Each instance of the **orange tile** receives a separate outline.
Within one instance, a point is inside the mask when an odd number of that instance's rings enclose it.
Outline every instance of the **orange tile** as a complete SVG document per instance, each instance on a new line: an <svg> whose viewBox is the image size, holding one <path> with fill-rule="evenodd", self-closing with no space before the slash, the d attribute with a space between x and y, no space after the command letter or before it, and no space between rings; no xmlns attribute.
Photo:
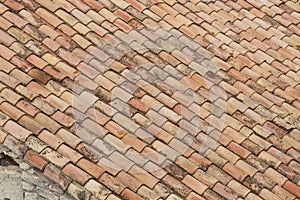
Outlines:
<svg viewBox="0 0 300 200"><path fill-rule="evenodd" d="M100 167L93 163L85 159L80 159L77 163L78 166L85 171L91 175L95 178L97 179L101 176L100 175L104 173L104 170Z"/></svg>
<svg viewBox="0 0 300 200"><path fill-rule="evenodd" d="M37 168L41 170L43 170L48 163L47 161L46 161L38 155L33 151L32 150L28 150L25 155L26 156L24 156L26 160L27 160L33 165Z"/></svg>
<svg viewBox="0 0 300 200"><path fill-rule="evenodd" d="M51 21L51 24L55 27L56 27L62 23L62 22L59 18L54 15L50 13L46 10L42 8L40 8L36 11L36 15L37 14L43 18L43 19L47 21Z"/></svg>
<svg viewBox="0 0 300 200"><path fill-rule="evenodd" d="M66 174L66 175L70 177L82 185L83 185L92 177L85 172L79 168L71 164L69 164L65 166L62 170L62 172Z"/></svg>
<svg viewBox="0 0 300 200"><path fill-rule="evenodd" d="M226 164L223 168L223 170L227 172L229 174L235 178L240 182L244 180L244 178L248 175L245 173L239 168L230 162Z"/></svg>
<svg viewBox="0 0 300 200"><path fill-rule="evenodd" d="M182 182L191 188L200 195L205 191L208 187L191 176L189 175L187 175L183 180Z"/></svg>
<svg viewBox="0 0 300 200"><path fill-rule="evenodd" d="M137 194L128 189L125 189L121 194L122 197L135 200L141 200L144 199Z"/></svg>

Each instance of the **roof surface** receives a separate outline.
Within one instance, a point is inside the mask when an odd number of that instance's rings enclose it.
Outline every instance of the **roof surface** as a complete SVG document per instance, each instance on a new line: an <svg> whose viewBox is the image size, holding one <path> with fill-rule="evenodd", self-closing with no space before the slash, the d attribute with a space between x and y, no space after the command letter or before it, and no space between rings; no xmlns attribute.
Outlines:
<svg viewBox="0 0 300 200"><path fill-rule="evenodd" d="M20 155L77 199L260 199L300 199L300 50L300 5L298 0L153 0L98 0L22 0L0 0L0 142Z"/></svg>

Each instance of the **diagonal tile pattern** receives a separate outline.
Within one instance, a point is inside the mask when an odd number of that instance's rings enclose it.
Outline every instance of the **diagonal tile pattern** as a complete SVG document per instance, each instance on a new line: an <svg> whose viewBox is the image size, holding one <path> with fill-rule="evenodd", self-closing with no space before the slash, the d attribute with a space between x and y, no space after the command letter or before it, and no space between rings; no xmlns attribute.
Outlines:
<svg viewBox="0 0 300 200"><path fill-rule="evenodd" d="M0 0L0 142L21 156L77 199L257 199L300 199L300 113L300 5L298 0L144 0L137 1L128 0Z"/></svg>

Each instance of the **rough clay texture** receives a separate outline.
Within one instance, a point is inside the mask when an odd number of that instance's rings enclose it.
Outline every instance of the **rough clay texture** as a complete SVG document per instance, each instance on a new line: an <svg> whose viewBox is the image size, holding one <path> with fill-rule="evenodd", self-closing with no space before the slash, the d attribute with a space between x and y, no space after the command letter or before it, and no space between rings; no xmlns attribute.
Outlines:
<svg viewBox="0 0 300 200"><path fill-rule="evenodd" d="M201 199L274 199L291 200L300 198L300 50L300 0L78 0L0 0L0 143L11 151L16 157L29 164L1 168L1 194L11 199L27 198L66 199L65 192L76 199L128 199L132 200L145 199Z"/></svg>

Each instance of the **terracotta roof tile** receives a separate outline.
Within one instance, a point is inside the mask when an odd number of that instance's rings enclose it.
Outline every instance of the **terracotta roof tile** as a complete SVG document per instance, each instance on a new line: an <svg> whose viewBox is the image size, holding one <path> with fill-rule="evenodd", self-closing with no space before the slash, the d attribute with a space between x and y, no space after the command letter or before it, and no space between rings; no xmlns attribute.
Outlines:
<svg viewBox="0 0 300 200"><path fill-rule="evenodd" d="M32 165L41 170L43 170L43 168L47 165L47 161L46 161L34 152L35 151L30 150L28 151L27 151L24 157L25 157L25 159L29 161Z"/></svg>
<svg viewBox="0 0 300 200"><path fill-rule="evenodd" d="M71 164L69 164L63 168L62 171L63 172L68 176L82 185L83 185L92 177L89 175L85 172L79 168Z"/></svg>

